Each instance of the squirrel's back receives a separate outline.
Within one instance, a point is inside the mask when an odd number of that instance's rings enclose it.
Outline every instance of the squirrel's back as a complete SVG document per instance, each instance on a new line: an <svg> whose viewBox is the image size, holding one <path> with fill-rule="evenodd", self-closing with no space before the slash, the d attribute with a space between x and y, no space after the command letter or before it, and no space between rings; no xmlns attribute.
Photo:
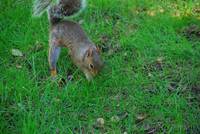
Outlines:
<svg viewBox="0 0 200 134"><path fill-rule="evenodd" d="M51 31L50 29L51 33L50 31L51 37L57 38L56 39L56 40L60 40L65 44L69 44L67 43L74 45L78 45L85 44L89 45L92 44L90 40L84 31L78 23L71 21L63 20L51 26Z"/></svg>
<svg viewBox="0 0 200 134"><path fill-rule="evenodd" d="M55 2L55 0L35 0L35 2L33 8L33 14L34 16L38 16L42 15L45 11L49 11L48 12L49 19L51 24L54 24L67 17L71 17L75 16L81 12L86 6L86 0L58 0L58 2Z"/></svg>

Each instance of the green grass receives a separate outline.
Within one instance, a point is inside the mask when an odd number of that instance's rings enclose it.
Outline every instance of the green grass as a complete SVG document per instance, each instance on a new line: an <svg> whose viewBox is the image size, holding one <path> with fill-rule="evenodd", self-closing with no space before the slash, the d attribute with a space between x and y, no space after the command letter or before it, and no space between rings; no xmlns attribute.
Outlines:
<svg viewBox="0 0 200 134"><path fill-rule="evenodd" d="M31 13L32 0L4 0L0 2L0 111L0 133L4 134L11 133L33 134L56 133L121 133L125 132L130 133L146 133L150 132L157 133L182 133L195 134L200 133L200 42L199 37L188 39L182 32L184 28L192 25L196 25L200 26L200 14L197 10L200 4L197 0L168 0L164 1L160 0L89 0L88 8L78 17L73 20L78 21L83 20L82 26L93 41L99 46L109 50L102 51L102 56L106 63L105 67L100 75L95 78L93 82L88 83L82 72L77 69L66 54L67 51L63 49L61 56L58 63L60 77L65 79L69 70L74 76L74 80L61 85L51 82L49 72L47 56L48 46L48 29L49 25L47 19L46 14L39 18L32 18ZM24 53L25 57L14 57L11 53L11 49L19 49ZM97 118L103 118L105 122L104 126L100 128L95 127ZM117 115L120 117L125 113L129 115L114 123L111 118ZM20 65L23 68L16 68ZM140 115L143 119L138 119Z"/></svg>

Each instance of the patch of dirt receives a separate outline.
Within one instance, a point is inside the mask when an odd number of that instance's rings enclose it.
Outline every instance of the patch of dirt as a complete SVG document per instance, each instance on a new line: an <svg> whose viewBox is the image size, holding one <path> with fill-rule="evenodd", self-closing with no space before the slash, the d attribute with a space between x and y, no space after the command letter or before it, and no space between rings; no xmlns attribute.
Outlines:
<svg viewBox="0 0 200 134"><path fill-rule="evenodd" d="M144 122L141 124L139 125L141 126L137 126L143 128L144 132L147 134L155 134L161 132L163 133L164 132L163 128L164 130L162 122L158 121L159 122L152 123Z"/></svg>
<svg viewBox="0 0 200 134"><path fill-rule="evenodd" d="M171 82L168 87L168 91L171 92L175 91L178 87L178 82Z"/></svg>
<svg viewBox="0 0 200 134"><path fill-rule="evenodd" d="M129 97L129 93L125 90L123 91L121 91L116 94L110 98L113 99L111 100L115 100L118 101L127 99Z"/></svg>
<svg viewBox="0 0 200 134"><path fill-rule="evenodd" d="M200 7L198 6L197 6L193 8L193 12L197 14L199 14L200 12Z"/></svg>
<svg viewBox="0 0 200 134"><path fill-rule="evenodd" d="M104 43L102 43L102 45L100 46L100 49L103 53L107 53L108 56L111 56L117 53L117 52L120 52L122 49L120 44L111 45L111 44L104 44ZM107 39L103 39L104 41L103 42L105 41L106 42L105 40L107 40ZM104 38L106 38L105 36Z"/></svg>
<svg viewBox="0 0 200 134"><path fill-rule="evenodd" d="M149 76L150 72L158 71L162 71L164 66L164 58L160 57L158 57L155 61L145 64L144 67L145 72L149 73L148 74Z"/></svg>
<svg viewBox="0 0 200 134"><path fill-rule="evenodd" d="M146 12L148 9L145 7L138 7L134 9L133 12L137 14Z"/></svg>
<svg viewBox="0 0 200 134"><path fill-rule="evenodd" d="M122 18L119 14L115 13L111 15L110 13L105 10L105 11L102 12L102 16L104 16L105 20L109 21L113 20L111 21L115 22L121 19Z"/></svg>
<svg viewBox="0 0 200 134"><path fill-rule="evenodd" d="M104 35L100 37L100 44L104 45L103 46L107 44L109 44L109 38L111 38L107 35Z"/></svg>
<svg viewBox="0 0 200 134"><path fill-rule="evenodd" d="M196 85L192 86L192 92L196 93L194 94L199 94L200 96L200 85Z"/></svg>
<svg viewBox="0 0 200 134"><path fill-rule="evenodd" d="M185 27L180 30L180 31L183 35L184 36L189 40L191 41L198 40L200 39L200 27L199 26L195 24L191 24L191 25Z"/></svg>
<svg viewBox="0 0 200 134"><path fill-rule="evenodd" d="M186 134L199 134L200 132L200 127L198 126L194 126L196 127L187 127L186 130Z"/></svg>

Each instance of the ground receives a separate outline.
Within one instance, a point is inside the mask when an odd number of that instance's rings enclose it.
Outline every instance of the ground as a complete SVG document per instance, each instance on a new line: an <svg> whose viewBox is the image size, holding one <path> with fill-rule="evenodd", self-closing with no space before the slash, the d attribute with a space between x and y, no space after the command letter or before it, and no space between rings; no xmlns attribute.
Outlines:
<svg viewBox="0 0 200 134"><path fill-rule="evenodd" d="M57 82L52 82L50 77L47 58L48 50L48 31L49 25L46 14L38 18L33 18L31 14L32 4L32 0L5 0L0 2L0 103L0 133L4 134L11 133L33 134L60 133L148 133L178 133L195 134L200 133L200 18L200 2L197 0L170 0L166 1L158 0L89 0L87 9L79 16L73 20L79 22L93 42L101 48L101 54L105 62L105 66L102 72L90 83L86 80L82 72L77 69L73 64L67 54L67 50L63 49L58 64L58 68L59 74ZM72 80L68 79L73 76Z"/></svg>

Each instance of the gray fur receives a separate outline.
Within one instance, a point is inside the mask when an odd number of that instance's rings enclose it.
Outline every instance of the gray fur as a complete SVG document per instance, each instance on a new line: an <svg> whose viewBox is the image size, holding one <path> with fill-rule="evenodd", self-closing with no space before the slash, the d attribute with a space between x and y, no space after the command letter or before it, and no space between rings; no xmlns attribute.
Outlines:
<svg viewBox="0 0 200 134"><path fill-rule="evenodd" d="M46 10L48 13L48 15L50 22L55 19L57 20L59 17L59 19L70 18L74 17L80 14L86 6L86 0L57 0L57 2L54 0L35 0L33 6L33 16L37 17L41 16Z"/></svg>

